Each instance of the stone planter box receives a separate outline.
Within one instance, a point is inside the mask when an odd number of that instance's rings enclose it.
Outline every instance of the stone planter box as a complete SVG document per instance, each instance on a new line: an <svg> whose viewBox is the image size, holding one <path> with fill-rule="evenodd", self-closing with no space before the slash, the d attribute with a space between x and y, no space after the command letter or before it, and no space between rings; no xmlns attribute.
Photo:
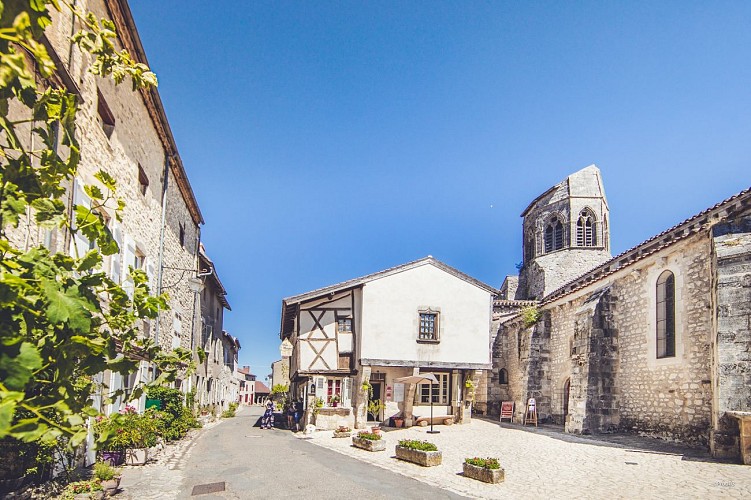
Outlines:
<svg viewBox="0 0 751 500"><path fill-rule="evenodd" d="M386 447L385 440L372 440L356 437L358 436L353 436L352 439L353 445L358 448L373 452L378 451L385 451Z"/></svg>
<svg viewBox="0 0 751 500"><path fill-rule="evenodd" d="M496 484L504 481L505 477L505 472L503 468L497 469L488 469L463 462L463 470L464 476L488 483Z"/></svg>
<svg viewBox="0 0 751 500"><path fill-rule="evenodd" d="M148 458L148 448L136 448L132 449L126 449L126 465L143 465L147 462Z"/></svg>
<svg viewBox="0 0 751 500"><path fill-rule="evenodd" d="M105 493L109 495L115 495L119 487L121 479L121 476L117 476L109 480L105 480L101 482L102 487Z"/></svg>
<svg viewBox="0 0 751 500"><path fill-rule="evenodd" d="M344 438L352 436L350 431L334 431L333 436L335 438Z"/></svg>
<svg viewBox="0 0 751 500"><path fill-rule="evenodd" d="M416 450L396 445L396 458L407 461L426 467L440 465L442 461L442 451L428 451Z"/></svg>

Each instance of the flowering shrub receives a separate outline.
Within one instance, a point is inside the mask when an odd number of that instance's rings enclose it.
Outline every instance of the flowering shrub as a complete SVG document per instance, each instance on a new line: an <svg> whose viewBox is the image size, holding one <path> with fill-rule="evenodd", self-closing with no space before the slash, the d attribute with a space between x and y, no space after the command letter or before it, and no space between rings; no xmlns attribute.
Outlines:
<svg viewBox="0 0 751 500"><path fill-rule="evenodd" d="M500 469L500 464L498 458L483 458L476 457L472 458L466 458L465 462L471 465L493 470L496 469Z"/></svg>
<svg viewBox="0 0 751 500"><path fill-rule="evenodd" d="M129 405L118 413L105 417L98 417L94 425L94 430L99 450L120 450L130 448L142 448L155 446L160 426L159 412L152 410L148 410L143 414L139 414L134 407Z"/></svg>
<svg viewBox="0 0 751 500"><path fill-rule="evenodd" d="M64 500L73 499L75 495L95 492L103 490L101 483L97 478L92 480L72 482L67 485L60 498Z"/></svg>
<svg viewBox="0 0 751 500"><path fill-rule="evenodd" d="M414 450L425 451L437 451L438 449L436 445L427 441L411 440L404 439L399 441L398 445L402 447Z"/></svg>

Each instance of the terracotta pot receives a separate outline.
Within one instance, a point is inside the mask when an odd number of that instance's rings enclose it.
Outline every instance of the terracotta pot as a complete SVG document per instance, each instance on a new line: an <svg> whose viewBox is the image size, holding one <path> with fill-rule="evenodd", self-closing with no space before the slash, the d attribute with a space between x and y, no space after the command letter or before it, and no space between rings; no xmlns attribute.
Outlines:
<svg viewBox="0 0 751 500"><path fill-rule="evenodd" d="M403 427L404 423L404 419L400 418L394 418L394 421L395 427L399 428Z"/></svg>

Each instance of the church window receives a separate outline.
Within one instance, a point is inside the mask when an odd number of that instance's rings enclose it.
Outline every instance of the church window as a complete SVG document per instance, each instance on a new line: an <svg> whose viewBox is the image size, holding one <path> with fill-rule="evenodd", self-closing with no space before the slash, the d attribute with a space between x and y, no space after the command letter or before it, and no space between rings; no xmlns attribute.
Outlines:
<svg viewBox="0 0 751 500"><path fill-rule="evenodd" d="M508 373L506 369L502 367L499 371L499 384L503 385L508 384Z"/></svg>
<svg viewBox="0 0 751 500"><path fill-rule="evenodd" d="M580 214L577 224L577 246L582 247L592 247L597 245L597 239L595 229L595 218L593 213L589 210L585 209Z"/></svg>
<svg viewBox="0 0 751 500"><path fill-rule="evenodd" d="M669 271L665 271L659 277L657 283L656 311L657 315L656 328L657 354L657 358L675 357L675 279L673 273Z"/></svg>
<svg viewBox="0 0 751 500"><path fill-rule="evenodd" d="M547 225L545 231L544 239L545 251L546 253L562 249L563 248L564 234L563 225L561 221L558 217L553 217Z"/></svg>

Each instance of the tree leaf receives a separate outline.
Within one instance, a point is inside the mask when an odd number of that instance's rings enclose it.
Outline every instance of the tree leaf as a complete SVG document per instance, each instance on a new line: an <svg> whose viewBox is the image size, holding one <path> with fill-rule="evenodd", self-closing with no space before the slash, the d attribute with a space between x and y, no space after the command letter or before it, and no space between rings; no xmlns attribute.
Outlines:
<svg viewBox="0 0 751 500"><path fill-rule="evenodd" d="M15 353L9 352L6 348L0 356L0 379L7 388L13 391L23 391L36 370L42 366L42 359L36 347L28 342L22 342Z"/></svg>

